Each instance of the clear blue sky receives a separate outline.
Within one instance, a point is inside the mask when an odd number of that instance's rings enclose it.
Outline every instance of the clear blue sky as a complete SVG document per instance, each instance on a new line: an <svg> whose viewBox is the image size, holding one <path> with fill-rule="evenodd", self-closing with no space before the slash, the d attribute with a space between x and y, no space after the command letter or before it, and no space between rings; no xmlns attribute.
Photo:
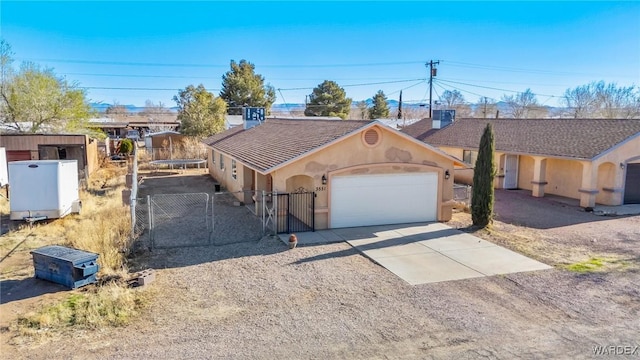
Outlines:
<svg viewBox="0 0 640 360"><path fill-rule="evenodd" d="M0 4L0 35L11 44L17 61L34 61L87 88L91 101L143 105L146 99L174 106L173 95L189 84L201 84L218 95L223 73L228 71L230 60L246 59L256 65L256 71L277 89L277 102L302 103L311 89L326 79L338 82L354 100L367 99L380 89L396 100L399 90L404 89L403 100L428 101L428 93L426 60L440 60L434 97L446 90L460 89L468 101L475 102L479 95L499 99L503 94L530 88L542 103L554 105L566 89L598 80L616 83L621 86L640 85L640 2L319 2L171 2L167 1L127 2L14 2L2 0ZM351 86L381 82L393 83Z"/></svg>

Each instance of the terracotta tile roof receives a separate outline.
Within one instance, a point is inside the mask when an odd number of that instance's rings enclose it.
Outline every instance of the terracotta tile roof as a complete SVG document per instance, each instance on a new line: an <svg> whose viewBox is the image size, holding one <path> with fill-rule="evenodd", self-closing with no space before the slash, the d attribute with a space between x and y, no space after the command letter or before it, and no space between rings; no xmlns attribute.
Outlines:
<svg viewBox="0 0 640 360"><path fill-rule="evenodd" d="M243 163L260 171L264 171L286 162L353 132L371 123L371 121L331 120L302 120L268 119L262 124L247 130L240 127L233 128L219 134L207 138L203 142L215 149L234 157Z"/></svg>
<svg viewBox="0 0 640 360"><path fill-rule="evenodd" d="M578 119L461 119L440 130L430 131L432 124L428 121L422 121L404 129L408 134L420 136L426 143L437 146L448 146L469 149L477 149L479 144L482 133L487 123L491 123L494 130L496 145L496 150L501 151L515 153L591 159L629 138L640 134L640 120Z"/></svg>

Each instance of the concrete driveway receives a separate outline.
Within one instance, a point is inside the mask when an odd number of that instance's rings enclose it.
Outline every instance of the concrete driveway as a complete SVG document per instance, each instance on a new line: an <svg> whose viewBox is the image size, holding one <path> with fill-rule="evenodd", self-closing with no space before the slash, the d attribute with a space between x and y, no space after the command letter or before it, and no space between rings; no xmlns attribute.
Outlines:
<svg viewBox="0 0 640 360"><path fill-rule="evenodd" d="M474 236L452 228L442 223L421 223L419 224L389 225L325 230L312 233L298 233L299 244L307 244L345 241L374 261L412 285L480 277L494 275L548 269L552 267Z"/></svg>

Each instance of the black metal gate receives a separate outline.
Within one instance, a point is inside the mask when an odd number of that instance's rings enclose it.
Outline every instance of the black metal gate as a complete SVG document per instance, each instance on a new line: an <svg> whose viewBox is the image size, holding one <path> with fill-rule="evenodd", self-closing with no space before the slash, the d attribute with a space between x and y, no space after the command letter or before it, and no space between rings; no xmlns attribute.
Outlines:
<svg viewBox="0 0 640 360"><path fill-rule="evenodd" d="M277 194L277 214L276 218L277 226L277 233L289 233L315 231L315 192L296 192L294 193L287 193Z"/></svg>

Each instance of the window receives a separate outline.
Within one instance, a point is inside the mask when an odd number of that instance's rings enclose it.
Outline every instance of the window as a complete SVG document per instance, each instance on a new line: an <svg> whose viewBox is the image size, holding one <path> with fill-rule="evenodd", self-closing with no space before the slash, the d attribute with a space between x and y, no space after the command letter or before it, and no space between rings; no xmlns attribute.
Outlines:
<svg viewBox="0 0 640 360"><path fill-rule="evenodd" d="M213 150L211 150L211 158L212 164L215 164L215 151Z"/></svg>
<svg viewBox="0 0 640 360"><path fill-rule="evenodd" d="M236 162L233 158L231 163L232 169L232 177L233 179L237 179Z"/></svg>
<svg viewBox="0 0 640 360"><path fill-rule="evenodd" d="M477 159L477 155L478 155L476 151L464 150L463 151L463 161L471 165L475 165L475 163Z"/></svg>
<svg viewBox="0 0 640 360"><path fill-rule="evenodd" d="M219 160L220 168L222 170L224 170L224 162L223 155L224 154L220 153L219 158L220 162Z"/></svg>

